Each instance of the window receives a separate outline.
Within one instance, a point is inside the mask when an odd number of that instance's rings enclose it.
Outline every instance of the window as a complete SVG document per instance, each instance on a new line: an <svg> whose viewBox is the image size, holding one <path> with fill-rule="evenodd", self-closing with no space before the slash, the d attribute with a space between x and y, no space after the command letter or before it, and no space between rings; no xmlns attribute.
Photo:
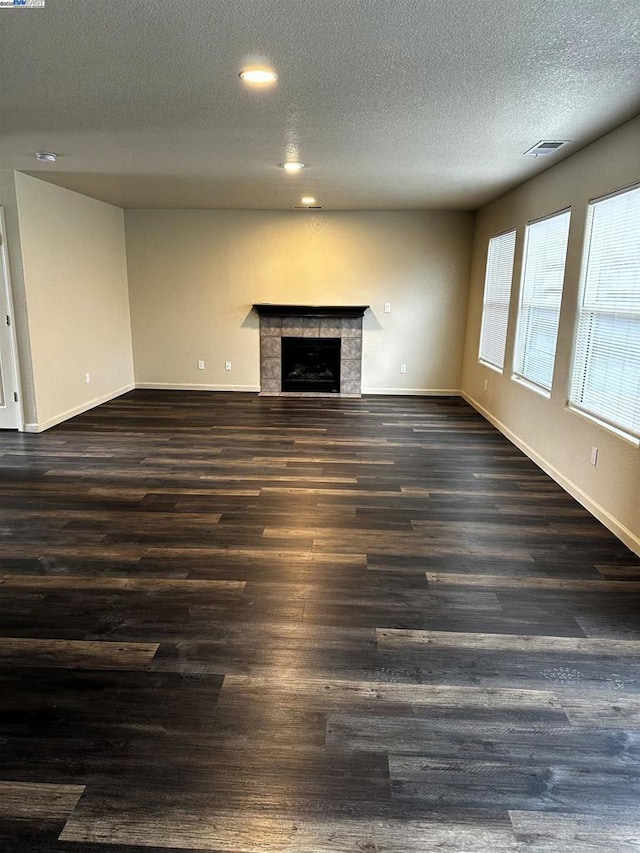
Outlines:
<svg viewBox="0 0 640 853"><path fill-rule="evenodd" d="M485 284L479 355L481 361L498 369L503 370L507 330L508 315L514 259L516 234L515 230L492 238L489 243Z"/></svg>
<svg viewBox="0 0 640 853"><path fill-rule="evenodd" d="M570 220L570 211L566 211L532 223L527 226L521 297L516 335L514 374L547 391L551 390L552 385Z"/></svg>
<svg viewBox="0 0 640 853"><path fill-rule="evenodd" d="M591 203L589 208L586 245L573 356L569 399L570 405L636 438L640 437L640 187Z"/></svg>

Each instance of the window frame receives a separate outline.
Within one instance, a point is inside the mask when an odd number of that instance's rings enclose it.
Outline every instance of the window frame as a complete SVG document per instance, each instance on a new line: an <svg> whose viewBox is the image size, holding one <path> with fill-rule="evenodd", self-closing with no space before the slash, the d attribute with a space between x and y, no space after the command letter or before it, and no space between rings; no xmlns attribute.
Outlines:
<svg viewBox="0 0 640 853"><path fill-rule="evenodd" d="M566 276L566 270L572 214L571 205L527 222L524 241L521 272L512 369L512 379L549 399L553 389L553 378L557 354L558 334ZM538 225L560 217L567 217L566 234L562 264L562 276L560 284L558 305L545 306L538 297L537 302L535 292L524 302L527 291L527 271L536 260L529 257L532 230ZM534 332L537 324L529 319L536 311L554 311L555 331L553 341L551 375L548 385L531 374L527 375L527 349L531 344L530 333ZM535 286L530 289L535 291Z"/></svg>
<svg viewBox="0 0 640 853"><path fill-rule="evenodd" d="M513 290L513 283L517 242L517 228L509 228L490 237L487 245L481 319L480 324L480 333L477 358L479 363L500 373L504 373L509 322L509 315ZM488 288L491 269L491 255L494 242L512 236L513 243L508 290L508 296L506 303L497 297L493 300L488 298ZM487 343L490 338L487 333L490 323L486 322L490 315L487 310L487 306L492 306L496 309L505 311L504 336L504 341L502 345L501 365L487 358L486 347L483 354L483 344ZM496 337L491 335L492 340Z"/></svg>
<svg viewBox="0 0 640 853"><path fill-rule="evenodd" d="M566 406L569 411L611 432L636 446L640 446L640 425L637 432L629 430L627 425L618 423L613 416L609 418L606 414L581 404L575 399L574 392L577 373L582 379L581 383L584 387L589 367L587 350L584 363L577 364L580 351L580 332L581 322L585 314L592 314L591 327L594 322L594 317L612 316L604 311L597 311L593 309L585 309L584 304L593 240L593 222L597 205L628 193L640 191L640 183L637 183L589 200L586 214L584 238L578 291L575 311ZM621 313L622 318L630 318L640 324L640 311L630 311Z"/></svg>

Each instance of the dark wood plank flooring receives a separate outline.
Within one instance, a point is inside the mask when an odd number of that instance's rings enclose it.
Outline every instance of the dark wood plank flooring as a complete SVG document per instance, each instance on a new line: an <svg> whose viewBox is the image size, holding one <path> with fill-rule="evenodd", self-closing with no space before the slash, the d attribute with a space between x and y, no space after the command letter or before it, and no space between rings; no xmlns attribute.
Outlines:
<svg viewBox="0 0 640 853"><path fill-rule="evenodd" d="M137 851L232 853L575 853L640 851L640 560L466 404L455 398L294 399L251 395L137 391L40 435L0 433L0 849L9 853L130 853Z"/></svg>

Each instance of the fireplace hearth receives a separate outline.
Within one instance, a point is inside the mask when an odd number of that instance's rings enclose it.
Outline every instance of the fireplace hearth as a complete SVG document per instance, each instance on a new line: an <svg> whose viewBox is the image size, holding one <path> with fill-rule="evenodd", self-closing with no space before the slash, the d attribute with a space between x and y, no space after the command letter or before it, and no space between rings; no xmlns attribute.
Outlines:
<svg viewBox="0 0 640 853"><path fill-rule="evenodd" d="M340 372L341 338L327 338L281 337L282 354L281 356L282 366L281 387L284 392L305 392L340 393Z"/></svg>

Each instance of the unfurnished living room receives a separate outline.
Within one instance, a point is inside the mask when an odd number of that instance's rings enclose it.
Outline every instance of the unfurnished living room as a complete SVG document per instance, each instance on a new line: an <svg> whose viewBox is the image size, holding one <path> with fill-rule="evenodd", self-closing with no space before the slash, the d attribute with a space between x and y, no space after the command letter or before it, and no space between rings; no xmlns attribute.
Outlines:
<svg viewBox="0 0 640 853"><path fill-rule="evenodd" d="M628 0L0 0L0 851L16 853L640 853L640 5Z"/></svg>

